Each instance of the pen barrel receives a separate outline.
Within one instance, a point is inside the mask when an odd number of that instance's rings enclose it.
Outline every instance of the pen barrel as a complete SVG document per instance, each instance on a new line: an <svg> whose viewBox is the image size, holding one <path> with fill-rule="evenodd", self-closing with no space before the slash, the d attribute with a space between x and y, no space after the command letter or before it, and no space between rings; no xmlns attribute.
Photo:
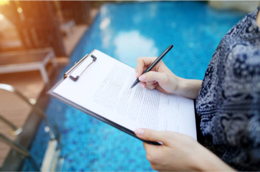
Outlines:
<svg viewBox="0 0 260 172"><path fill-rule="evenodd" d="M149 68L145 70L142 74L144 74L150 71Z"/></svg>
<svg viewBox="0 0 260 172"><path fill-rule="evenodd" d="M170 51L173 46L174 45L170 45L156 60L143 72L143 74L150 71L164 56L169 52L167 51Z"/></svg>

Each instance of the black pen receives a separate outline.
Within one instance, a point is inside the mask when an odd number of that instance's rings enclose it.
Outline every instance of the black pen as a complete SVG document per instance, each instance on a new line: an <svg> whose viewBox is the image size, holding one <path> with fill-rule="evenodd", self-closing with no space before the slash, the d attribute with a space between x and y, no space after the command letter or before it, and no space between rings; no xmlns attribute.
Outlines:
<svg viewBox="0 0 260 172"><path fill-rule="evenodd" d="M164 56L170 51L173 46L174 45L171 45L159 56L158 57L144 72L142 74L149 72ZM136 80L131 87L132 88L141 81L137 78Z"/></svg>

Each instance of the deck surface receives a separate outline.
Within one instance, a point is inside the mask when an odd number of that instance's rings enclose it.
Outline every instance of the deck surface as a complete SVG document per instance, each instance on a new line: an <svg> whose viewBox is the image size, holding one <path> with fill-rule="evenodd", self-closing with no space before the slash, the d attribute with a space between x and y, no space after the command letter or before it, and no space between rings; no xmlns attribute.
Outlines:
<svg viewBox="0 0 260 172"><path fill-rule="evenodd" d="M25 96L30 99L38 101L37 100L45 85L39 71L33 71L31 72L26 72L3 74L0 75L0 83L9 84L13 86ZM0 90L0 115L11 121L12 123L18 127L23 127L23 126L31 111L30 107L16 96L6 91ZM75 26L75 29L70 37L64 37L64 44L67 55L71 54L74 48L77 44L88 27L85 25ZM0 167L1 167L7 155L10 150L9 146L6 145L2 142L0 142ZM0 130L2 134L3 134L12 140L16 140L16 136L12 135L11 130L7 125L0 121ZM50 78L53 68L52 70L51 65L48 68L48 74ZM63 60L58 58L58 66L60 61L64 64Z"/></svg>

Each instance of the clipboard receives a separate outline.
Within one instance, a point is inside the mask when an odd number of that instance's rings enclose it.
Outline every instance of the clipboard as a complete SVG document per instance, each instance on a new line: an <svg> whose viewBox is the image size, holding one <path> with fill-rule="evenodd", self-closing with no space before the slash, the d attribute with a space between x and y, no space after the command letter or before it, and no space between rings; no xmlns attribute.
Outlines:
<svg viewBox="0 0 260 172"><path fill-rule="evenodd" d="M48 94L53 97L64 103L69 105L97 119L114 127L120 130L121 131L126 133L146 143L154 145L161 145L161 143L143 140L137 137L134 132L130 130L125 127L118 124L98 114L69 100L59 95L54 92L55 88L59 86L66 78L72 79L75 82L77 82L77 79L81 76L71 78L69 74L78 68L83 61L89 58L92 58L92 62L90 64L83 68L83 70L79 73L81 74L88 71L88 67L92 65L94 65L96 60L98 61L98 57L93 57L92 53L94 50L92 52L88 54L86 55L78 62L65 73L62 79L57 82L47 93Z"/></svg>

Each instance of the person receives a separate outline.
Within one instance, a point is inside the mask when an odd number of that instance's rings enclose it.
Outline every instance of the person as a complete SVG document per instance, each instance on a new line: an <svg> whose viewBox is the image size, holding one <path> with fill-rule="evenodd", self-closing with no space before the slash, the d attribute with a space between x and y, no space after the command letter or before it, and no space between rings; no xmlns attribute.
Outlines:
<svg viewBox="0 0 260 172"><path fill-rule="evenodd" d="M157 131L139 128L135 130L136 136L144 140L161 142L162 146L157 146L144 143L147 158L150 162L152 168L159 171L186 170L192 171L197 170L209 171L218 170L227 170L231 171L240 170L260 170L260 11L260 6L255 11L249 14L233 27L228 32L223 38L217 48L210 62L205 74L203 81L184 79L177 76L170 71L165 64L161 61L155 66L153 70L142 75L142 72L156 59L146 57L137 59L136 75L139 79L142 86L149 89L156 89L167 94L173 94L190 98L196 100L196 111L200 121L200 131L202 138L199 142L188 136L178 133L166 131Z"/></svg>

